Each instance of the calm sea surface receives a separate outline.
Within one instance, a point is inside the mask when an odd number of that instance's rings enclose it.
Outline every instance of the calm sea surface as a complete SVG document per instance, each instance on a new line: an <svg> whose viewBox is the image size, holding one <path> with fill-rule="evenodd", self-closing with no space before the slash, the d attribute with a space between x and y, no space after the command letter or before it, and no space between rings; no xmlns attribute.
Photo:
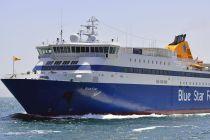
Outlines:
<svg viewBox="0 0 210 140"><path fill-rule="evenodd" d="M115 140L120 139L149 139L147 140L156 139L161 139L159 140L168 139L178 139L182 140L189 139L210 139L210 114L184 115L169 115L171 116L157 115L144 116L134 115L127 116L109 115L93 115L89 114L81 116L62 116L54 118L46 118L26 115L23 108L20 105L14 98L0 98L0 140L26 140L30 139L35 140L56 139L79 139L91 140L100 139L98 140L107 139Z"/></svg>

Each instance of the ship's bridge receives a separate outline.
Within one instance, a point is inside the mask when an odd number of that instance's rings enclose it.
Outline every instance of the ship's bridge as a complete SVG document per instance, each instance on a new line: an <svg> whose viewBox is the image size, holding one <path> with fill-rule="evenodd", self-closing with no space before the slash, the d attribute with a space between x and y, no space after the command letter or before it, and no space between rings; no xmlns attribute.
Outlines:
<svg viewBox="0 0 210 140"><path fill-rule="evenodd" d="M118 52L120 47L118 44L110 43L72 43L70 44L60 44L44 46L38 46L37 49L39 54L39 58L55 56L62 56L79 57L108 57L108 55L116 55Z"/></svg>

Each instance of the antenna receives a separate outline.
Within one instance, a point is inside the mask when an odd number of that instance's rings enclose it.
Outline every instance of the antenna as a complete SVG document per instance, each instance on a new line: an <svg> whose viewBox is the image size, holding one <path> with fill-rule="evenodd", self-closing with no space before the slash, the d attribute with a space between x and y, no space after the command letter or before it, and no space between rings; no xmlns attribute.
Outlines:
<svg viewBox="0 0 210 140"><path fill-rule="evenodd" d="M60 37L60 41L62 45L64 43L63 38L63 26L62 19L63 13L61 8L61 24Z"/></svg>
<svg viewBox="0 0 210 140"><path fill-rule="evenodd" d="M125 35L126 39L125 42L126 40L125 44L126 42L126 48L127 46L127 41L128 43L127 39L128 41L127 37L128 39L127 31Z"/></svg>

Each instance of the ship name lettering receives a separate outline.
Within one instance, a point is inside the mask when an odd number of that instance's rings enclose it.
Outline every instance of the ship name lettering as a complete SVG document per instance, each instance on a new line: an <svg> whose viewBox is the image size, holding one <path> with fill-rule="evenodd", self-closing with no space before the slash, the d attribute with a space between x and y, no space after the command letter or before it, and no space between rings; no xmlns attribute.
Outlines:
<svg viewBox="0 0 210 140"><path fill-rule="evenodd" d="M93 88L85 87L85 90L92 91L96 91L97 89L98 88Z"/></svg>
<svg viewBox="0 0 210 140"><path fill-rule="evenodd" d="M196 89L194 92L194 101L203 101L204 95L204 93L200 92L199 93Z"/></svg>
<svg viewBox="0 0 210 140"><path fill-rule="evenodd" d="M188 101L192 100L190 99L191 95L191 93L187 93L183 91L185 90L179 90L178 93L178 101Z"/></svg>
<svg viewBox="0 0 210 140"><path fill-rule="evenodd" d="M207 90L207 101L209 101L210 99L210 90Z"/></svg>

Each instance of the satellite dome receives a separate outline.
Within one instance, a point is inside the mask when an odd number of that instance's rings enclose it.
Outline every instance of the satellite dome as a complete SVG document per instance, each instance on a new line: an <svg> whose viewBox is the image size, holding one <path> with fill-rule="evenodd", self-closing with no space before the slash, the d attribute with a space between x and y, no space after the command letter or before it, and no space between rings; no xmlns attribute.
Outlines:
<svg viewBox="0 0 210 140"><path fill-rule="evenodd" d="M79 39L78 35L70 35L70 41L73 42L78 42L79 40Z"/></svg>

